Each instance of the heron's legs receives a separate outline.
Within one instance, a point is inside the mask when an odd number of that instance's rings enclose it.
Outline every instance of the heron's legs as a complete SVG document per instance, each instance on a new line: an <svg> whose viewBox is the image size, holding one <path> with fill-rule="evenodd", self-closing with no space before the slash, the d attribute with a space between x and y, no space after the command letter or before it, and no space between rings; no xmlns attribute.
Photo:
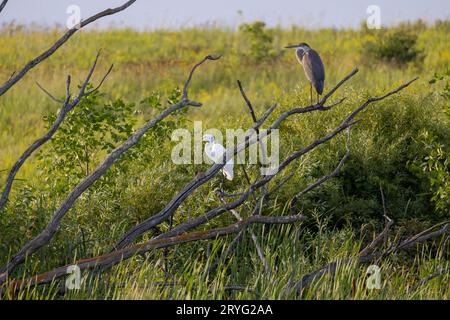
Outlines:
<svg viewBox="0 0 450 320"><path fill-rule="evenodd" d="M319 102L319 94L317 92L317 105Z"/></svg>
<svg viewBox="0 0 450 320"><path fill-rule="evenodd" d="M312 106L313 101L312 103L312 85L310 82L310 103Z"/></svg>

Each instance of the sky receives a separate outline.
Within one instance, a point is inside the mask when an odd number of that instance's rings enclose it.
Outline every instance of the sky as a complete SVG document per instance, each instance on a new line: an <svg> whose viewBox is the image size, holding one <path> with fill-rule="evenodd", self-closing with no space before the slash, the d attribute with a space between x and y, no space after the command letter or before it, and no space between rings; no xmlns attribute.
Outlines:
<svg viewBox="0 0 450 320"><path fill-rule="evenodd" d="M257 20L264 20L268 26L290 26L294 24L310 28L331 27L358 27L361 21L368 19L367 8L371 5L379 6L381 24L387 26L401 21L421 19L431 22L437 19L446 20L450 19L450 0L342 0L338 1L302 0L168 0L161 1L139 0L126 10L113 16L104 18L89 28L124 27L129 27L141 30L164 28L176 29L185 27L218 25L225 27L235 27L241 23ZM0 15L0 24L14 21L19 24L28 25L34 23L45 26L53 26L57 24L65 26L68 18L67 8L71 5L79 6L82 19L110 7L117 6L126 2L125 0L10 0Z"/></svg>

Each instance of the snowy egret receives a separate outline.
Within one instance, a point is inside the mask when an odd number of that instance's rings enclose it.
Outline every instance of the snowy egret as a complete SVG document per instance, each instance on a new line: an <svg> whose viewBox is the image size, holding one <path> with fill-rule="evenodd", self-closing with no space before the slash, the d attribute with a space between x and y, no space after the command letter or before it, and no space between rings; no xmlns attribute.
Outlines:
<svg viewBox="0 0 450 320"><path fill-rule="evenodd" d="M205 152L208 157L215 163L222 163L225 151L227 150L220 144L215 142L215 139L213 135L209 134L205 134L203 137L203 141L207 142L205 146ZM226 163L222 170L223 175L229 180L233 180L234 174L233 170L234 168L234 163L231 157Z"/></svg>

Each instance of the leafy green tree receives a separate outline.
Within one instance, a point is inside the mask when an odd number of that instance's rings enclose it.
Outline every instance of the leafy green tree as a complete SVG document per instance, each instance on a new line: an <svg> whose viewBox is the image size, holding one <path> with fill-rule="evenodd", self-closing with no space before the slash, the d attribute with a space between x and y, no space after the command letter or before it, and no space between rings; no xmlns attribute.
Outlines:
<svg viewBox="0 0 450 320"><path fill-rule="evenodd" d="M257 21L250 24L243 24L239 26L239 30L244 34L250 45L250 48L247 55L253 59L258 62L265 60L269 60L273 59L277 56L273 47L273 35L271 31L266 29L266 24L261 21Z"/></svg>
<svg viewBox="0 0 450 320"><path fill-rule="evenodd" d="M131 115L135 105L127 103L120 99L107 102L102 101L103 96L99 91L95 91L90 95L83 97L78 106L68 114L60 129L51 141L51 149L40 153L40 166L48 180L53 181L57 191L66 191L73 184L69 182L80 179L90 174L95 167L100 154L111 152L119 142L124 141L133 131L133 126L137 120ZM46 127L50 127L58 115L52 113L44 117Z"/></svg>

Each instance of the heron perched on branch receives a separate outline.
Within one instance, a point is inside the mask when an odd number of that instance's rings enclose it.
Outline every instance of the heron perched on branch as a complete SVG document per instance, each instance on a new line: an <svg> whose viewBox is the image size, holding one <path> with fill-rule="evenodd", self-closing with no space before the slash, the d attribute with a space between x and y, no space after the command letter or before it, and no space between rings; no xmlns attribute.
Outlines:
<svg viewBox="0 0 450 320"><path fill-rule="evenodd" d="M318 53L314 50L306 43L301 43L297 45L289 45L284 48L296 48L296 55L298 60L303 67L305 73L310 83L310 100L312 105L312 87L313 85L317 93L317 103L319 98L323 91L324 86L325 74L324 66L322 61Z"/></svg>

